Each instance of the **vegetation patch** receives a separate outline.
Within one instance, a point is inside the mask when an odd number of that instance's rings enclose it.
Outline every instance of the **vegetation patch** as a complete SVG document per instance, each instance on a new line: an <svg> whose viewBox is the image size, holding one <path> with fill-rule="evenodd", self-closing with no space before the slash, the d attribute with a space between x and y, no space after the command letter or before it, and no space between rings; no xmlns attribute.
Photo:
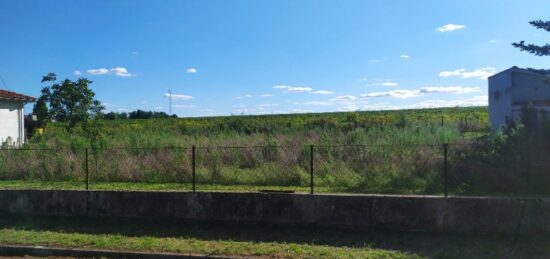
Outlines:
<svg viewBox="0 0 550 259"><path fill-rule="evenodd" d="M57 247L163 252L172 252L190 254L227 255L249 257L290 258L547 258L550 254L548 236L468 236L415 232L385 232L327 228L315 228L223 225L195 223L188 223L180 221L161 220L45 216L37 217L21 215L1 215L0 220L0 243L16 245L35 245Z"/></svg>

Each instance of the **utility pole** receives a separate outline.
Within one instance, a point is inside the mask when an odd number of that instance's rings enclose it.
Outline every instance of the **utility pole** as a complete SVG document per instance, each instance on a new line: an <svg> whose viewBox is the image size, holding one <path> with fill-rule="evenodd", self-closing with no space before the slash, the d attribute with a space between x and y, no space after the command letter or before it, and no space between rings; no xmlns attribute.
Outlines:
<svg viewBox="0 0 550 259"><path fill-rule="evenodd" d="M171 117L172 113L172 94L170 89L168 90L169 98L169 114Z"/></svg>

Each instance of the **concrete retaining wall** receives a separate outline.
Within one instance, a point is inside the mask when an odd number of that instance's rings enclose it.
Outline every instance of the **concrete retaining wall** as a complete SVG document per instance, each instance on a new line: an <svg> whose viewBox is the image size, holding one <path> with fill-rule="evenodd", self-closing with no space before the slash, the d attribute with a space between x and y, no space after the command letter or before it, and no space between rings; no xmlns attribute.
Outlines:
<svg viewBox="0 0 550 259"><path fill-rule="evenodd" d="M202 192L198 193L182 192L126 192L104 191L70 191L0 190L0 213L19 213L61 215L112 216L121 217L172 218L180 219L217 222L314 225L334 226L360 228L384 228L400 230L418 230L472 233L512 233L518 231L523 233L550 232L550 199L476 198L457 197L449 198L426 196L380 196L376 195L294 194L240 193Z"/></svg>

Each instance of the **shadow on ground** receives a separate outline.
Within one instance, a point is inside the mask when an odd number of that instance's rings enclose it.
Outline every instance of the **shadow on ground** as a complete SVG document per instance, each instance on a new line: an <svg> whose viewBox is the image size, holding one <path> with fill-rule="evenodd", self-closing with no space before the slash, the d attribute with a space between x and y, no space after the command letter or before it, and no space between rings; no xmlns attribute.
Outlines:
<svg viewBox="0 0 550 259"><path fill-rule="evenodd" d="M189 222L178 220L165 220L114 218L104 218L52 216L0 215L0 228L12 228L25 230L48 231L71 233L98 234L116 234L139 237L144 236L186 238L193 238L203 240L221 240L289 243L323 245L339 247L365 247L395 250L433 258L550 258L550 235L532 235L528 236L516 235L463 235L439 233L415 232L402 232L375 230L344 229L320 227L276 226L260 225L236 225Z"/></svg>

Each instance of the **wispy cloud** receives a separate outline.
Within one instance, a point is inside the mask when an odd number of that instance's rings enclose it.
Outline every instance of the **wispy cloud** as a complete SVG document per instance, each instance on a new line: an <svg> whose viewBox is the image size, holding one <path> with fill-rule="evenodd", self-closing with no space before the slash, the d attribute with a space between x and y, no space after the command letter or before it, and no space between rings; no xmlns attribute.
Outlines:
<svg viewBox="0 0 550 259"><path fill-rule="evenodd" d="M467 71L467 70L463 68L450 71L443 71L439 73L439 77L452 77L473 78L477 78L484 79L484 80L493 75L496 73L496 69L491 67L484 67L486 68L482 68L471 71Z"/></svg>
<svg viewBox="0 0 550 259"><path fill-rule="evenodd" d="M428 100L414 104L409 108L427 108L450 107L456 107L479 106L488 106L488 98L487 94L482 96L476 96L472 98L465 99L449 100Z"/></svg>
<svg viewBox="0 0 550 259"><path fill-rule="evenodd" d="M333 94L334 92L326 90L317 90L312 92L314 94Z"/></svg>
<svg viewBox="0 0 550 259"><path fill-rule="evenodd" d="M309 92L313 90L311 87L303 86L297 86L281 85L277 85L272 88L277 89L282 89L286 90L283 92L288 93L296 93Z"/></svg>
<svg viewBox="0 0 550 259"><path fill-rule="evenodd" d="M86 72L91 75L105 75L112 74L118 76L124 77L128 77L133 76L125 67L116 67L109 69L105 68L91 69L87 70Z"/></svg>
<svg viewBox="0 0 550 259"><path fill-rule="evenodd" d="M440 93L459 94L470 93L479 91L479 87L473 87L453 86L428 86L420 89L421 94L422 93Z"/></svg>
<svg viewBox="0 0 550 259"><path fill-rule="evenodd" d="M175 100L190 100L195 98L192 96L181 94L174 94L166 93L165 92L164 97L169 98L171 96L172 99Z"/></svg>
<svg viewBox="0 0 550 259"><path fill-rule="evenodd" d="M78 70L76 70L72 73L77 76L79 76L83 74Z"/></svg>
<svg viewBox="0 0 550 259"><path fill-rule="evenodd" d="M467 27L464 25L448 24L437 28L436 29L437 31L442 32L451 32L457 30L463 29Z"/></svg>
<svg viewBox="0 0 550 259"><path fill-rule="evenodd" d="M331 99L331 101L341 102L342 101L351 101L356 99L358 98L352 95L341 95L343 96L338 96L334 98Z"/></svg>
<svg viewBox="0 0 550 259"><path fill-rule="evenodd" d="M402 59L408 59L411 57L409 55L405 54L401 54L400 57Z"/></svg>
<svg viewBox="0 0 550 259"><path fill-rule="evenodd" d="M260 95L262 97L272 97L275 95L268 93Z"/></svg>
<svg viewBox="0 0 550 259"><path fill-rule="evenodd" d="M384 78L361 78L363 79L359 79L358 82L363 82L367 83L364 85L369 86L396 86L400 85L392 80L394 79Z"/></svg>
<svg viewBox="0 0 550 259"><path fill-rule="evenodd" d="M236 99L239 99L250 98L254 97L250 94L246 94L242 96L238 96L234 98Z"/></svg>
<svg viewBox="0 0 550 259"><path fill-rule="evenodd" d="M412 109L429 108L452 107L458 107L481 106L488 106L488 95L483 95L481 96L477 96L470 98L462 99L440 100L442 99L434 100L430 100L422 101L417 103L402 105L396 105L384 102L379 103L367 104L369 103L362 104L358 104L354 106L341 107L341 110L349 110L355 108L355 110L389 110Z"/></svg>
<svg viewBox="0 0 550 259"><path fill-rule="evenodd" d="M378 63L382 61L378 59L377 59L371 59L367 61L370 63Z"/></svg>
<svg viewBox="0 0 550 259"><path fill-rule="evenodd" d="M194 74L198 72L198 70L196 68L192 67L186 69L186 73L190 74Z"/></svg>
<svg viewBox="0 0 550 259"><path fill-rule="evenodd" d="M438 93L451 94L462 94L475 92L479 91L479 87L474 87L452 86L428 86L418 89L411 90L407 89L403 89L383 92L373 92L359 95L360 97L365 98L388 97L392 97L400 99L406 99L420 96L424 94Z"/></svg>
<svg viewBox="0 0 550 259"><path fill-rule="evenodd" d="M399 89L401 90L396 90L384 92L375 92L363 94L359 96L363 98L384 97L392 97L400 99L406 99L419 96L421 95L420 90L413 90Z"/></svg>

